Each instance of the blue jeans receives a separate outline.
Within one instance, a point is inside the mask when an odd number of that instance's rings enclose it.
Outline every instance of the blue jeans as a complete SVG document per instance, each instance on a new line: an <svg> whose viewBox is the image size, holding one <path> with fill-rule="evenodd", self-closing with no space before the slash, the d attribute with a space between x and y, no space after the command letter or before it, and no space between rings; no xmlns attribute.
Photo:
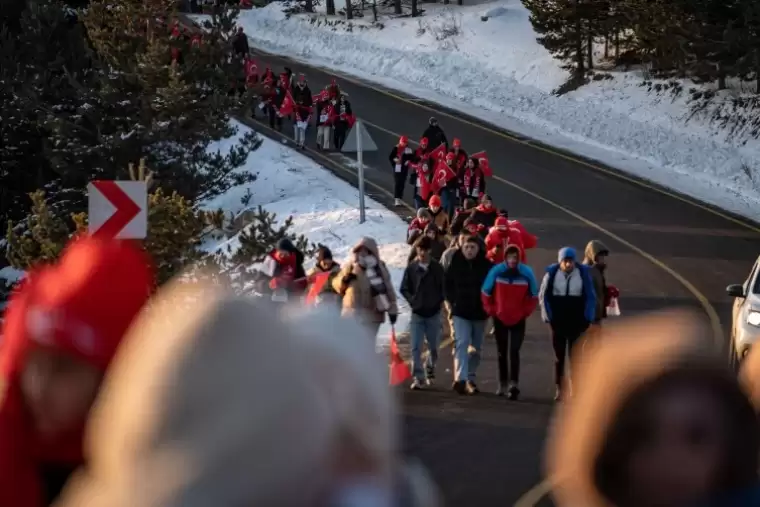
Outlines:
<svg viewBox="0 0 760 507"><path fill-rule="evenodd" d="M455 209L457 205L456 191L448 188L443 188L440 192L443 210L451 217L453 217Z"/></svg>
<svg viewBox="0 0 760 507"><path fill-rule="evenodd" d="M474 382L477 369L479 365L481 357L481 352L485 334L486 320L469 320L454 316L453 320L455 344L455 355L454 359L455 381L465 381L469 380ZM472 352L469 351L472 346Z"/></svg>
<svg viewBox="0 0 760 507"><path fill-rule="evenodd" d="M412 364L413 376L419 380L424 380L426 374L433 371L438 358L438 350L441 333L441 311L432 316L427 318L412 314L410 326L410 335L412 350ZM425 341L427 342L429 354L424 365L422 361L422 349Z"/></svg>

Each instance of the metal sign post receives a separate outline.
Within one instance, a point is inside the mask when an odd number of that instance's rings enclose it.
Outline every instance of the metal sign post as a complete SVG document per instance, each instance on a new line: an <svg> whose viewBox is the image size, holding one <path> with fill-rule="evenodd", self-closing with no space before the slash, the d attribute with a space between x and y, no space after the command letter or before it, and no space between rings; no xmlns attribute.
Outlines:
<svg viewBox="0 0 760 507"><path fill-rule="evenodd" d="M366 222L365 193L365 179L363 159L363 151L377 151L377 146L372 139L361 121L357 119L353 127L347 136L341 151L345 153L355 151L357 155L358 171L357 169L359 198L360 223Z"/></svg>

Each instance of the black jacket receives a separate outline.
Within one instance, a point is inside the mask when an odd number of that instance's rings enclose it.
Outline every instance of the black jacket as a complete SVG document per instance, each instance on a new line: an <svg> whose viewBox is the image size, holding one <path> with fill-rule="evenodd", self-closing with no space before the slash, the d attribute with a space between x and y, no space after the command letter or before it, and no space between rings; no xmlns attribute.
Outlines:
<svg viewBox="0 0 760 507"><path fill-rule="evenodd" d="M427 269L421 268L418 261L412 262L405 270L400 288L400 292L409 304L414 314L424 318L431 317L441 311L441 307L444 300L444 276L443 269L437 261L432 259Z"/></svg>
<svg viewBox="0 0 760 507"><path fill-rule="evenodd" d="M400 160L401 166L401 172L406 176L409 170L409 163L414 161L414 152L407 147L404 151L408 151L411 153L403 153ZM392 169L392 171L395 171L396 162L394 161L397 156L398 150L398 146L394 146L391 150L388 159Z"/></svg>
<svg viewBox="0 0 760 507"><path fill-rule="evenodd" d="M485 250L481 248L476 258L471 261L466 259L461 251L455 252L445 273L445 297L451 306L452 315L469 320L484 320L488 318L481 301L481 288L492 266L491 262L485 257Z"/></svg>
<svg viewBox="0 0 760 507"><path fill-rule="evenodd" d="M243 33L239 33L234 36L232 46L235 54L245 56L249 54L249 45L247 36Z"/></svg>
<svg viewBox="0 0 760 507"><path fill-rule="evenodd" d="M293 96L293 99L297 105L311 107L313 104L313 96L311 90L307 84L302 90L299 86L295 85L292 88L291 92Z"/></svg>
<svg viewBox="0 0 760 507"><path fill-rule="evenodd" d="M482 232L484 236L488 233L488 229L494 226L495 222L499 215L498 209L494 207L487 211L484 211L481 207L476 207L473 212L471 216L474 222L485 227Z"/></svg>
<svg viewBox="0 0 760 507"><path fill-rule="evenodd" d="M450 229L451 234L455 236L460 234L464 226L466 220L471 217L473 210L469 210L459 209L455 214L452 221Z"/></svg>
<svg viewBox="0 0 760 507"><path fill-rule="evenodd" d="M428 145L433 149L437 148L441 144L446 144L446 149L448 152L448 141L446 136L442 128L438 125L430 125L425 130L422 137L427 138L429 142Z"/></svg>

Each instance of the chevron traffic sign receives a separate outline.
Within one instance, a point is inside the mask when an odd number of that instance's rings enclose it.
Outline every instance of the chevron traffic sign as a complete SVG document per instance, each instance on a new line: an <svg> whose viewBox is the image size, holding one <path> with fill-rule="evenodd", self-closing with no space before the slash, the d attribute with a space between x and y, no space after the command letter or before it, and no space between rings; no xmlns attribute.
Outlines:
<svg viewBox="0 0 760 507"><path fill-rule="evenodd" d="M147 235L147 186L145 181L113 181L99 180L88 183L88 199L89 231L90 235L120 239L144 239Z"/></svg>

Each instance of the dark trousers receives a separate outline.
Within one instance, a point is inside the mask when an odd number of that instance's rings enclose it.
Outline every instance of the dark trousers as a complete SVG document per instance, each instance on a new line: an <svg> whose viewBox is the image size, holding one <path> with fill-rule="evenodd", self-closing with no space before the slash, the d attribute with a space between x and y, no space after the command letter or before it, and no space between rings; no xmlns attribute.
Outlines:
<svg viewBox="0 0 760 507"><path fill-rule="evenodd" d="M555 382L557 386L562 386L562 382L565 377L566 361L568 355L572 360L575 347L580 341L581 336L585 330L582 326L574 325L555 325L554 322L551 326L552 332L552 342L555 358Z"/></svg>
<svg viewBox="0 0 760 507"><path fill-rule="evenodd" d="M404 190L408 176L408 171L403 170L400 172L394 172L394 198L403 199Z"/></svg>
<svg viewBox="0 0 760 507"><path fill-rule="evenodd" d="M336 151L340 151L345 141L348 131L348 123L344 121L337 121L335 125L333 130L334 144Z"/></svg>
<svg viewBox="0 0 760 507"><path fill-rule="evenodd" d="M282 117L278 115L275 107L271 105L267 107L269 119L269 124L270 128L275 129L275 127L278 131L282 131Z"/></svg>
<svg viewBox="0 0 760 507"><path fill-rule="evenodd" d="M525 338L526 327L526 323L525 319L516 324L511 326L507 326L501 322L498 318L494 318L494 334L497 346L498 356L499 381L503 384L510 382L518 383L519 379L520 367L520 350Z"/></svg>

